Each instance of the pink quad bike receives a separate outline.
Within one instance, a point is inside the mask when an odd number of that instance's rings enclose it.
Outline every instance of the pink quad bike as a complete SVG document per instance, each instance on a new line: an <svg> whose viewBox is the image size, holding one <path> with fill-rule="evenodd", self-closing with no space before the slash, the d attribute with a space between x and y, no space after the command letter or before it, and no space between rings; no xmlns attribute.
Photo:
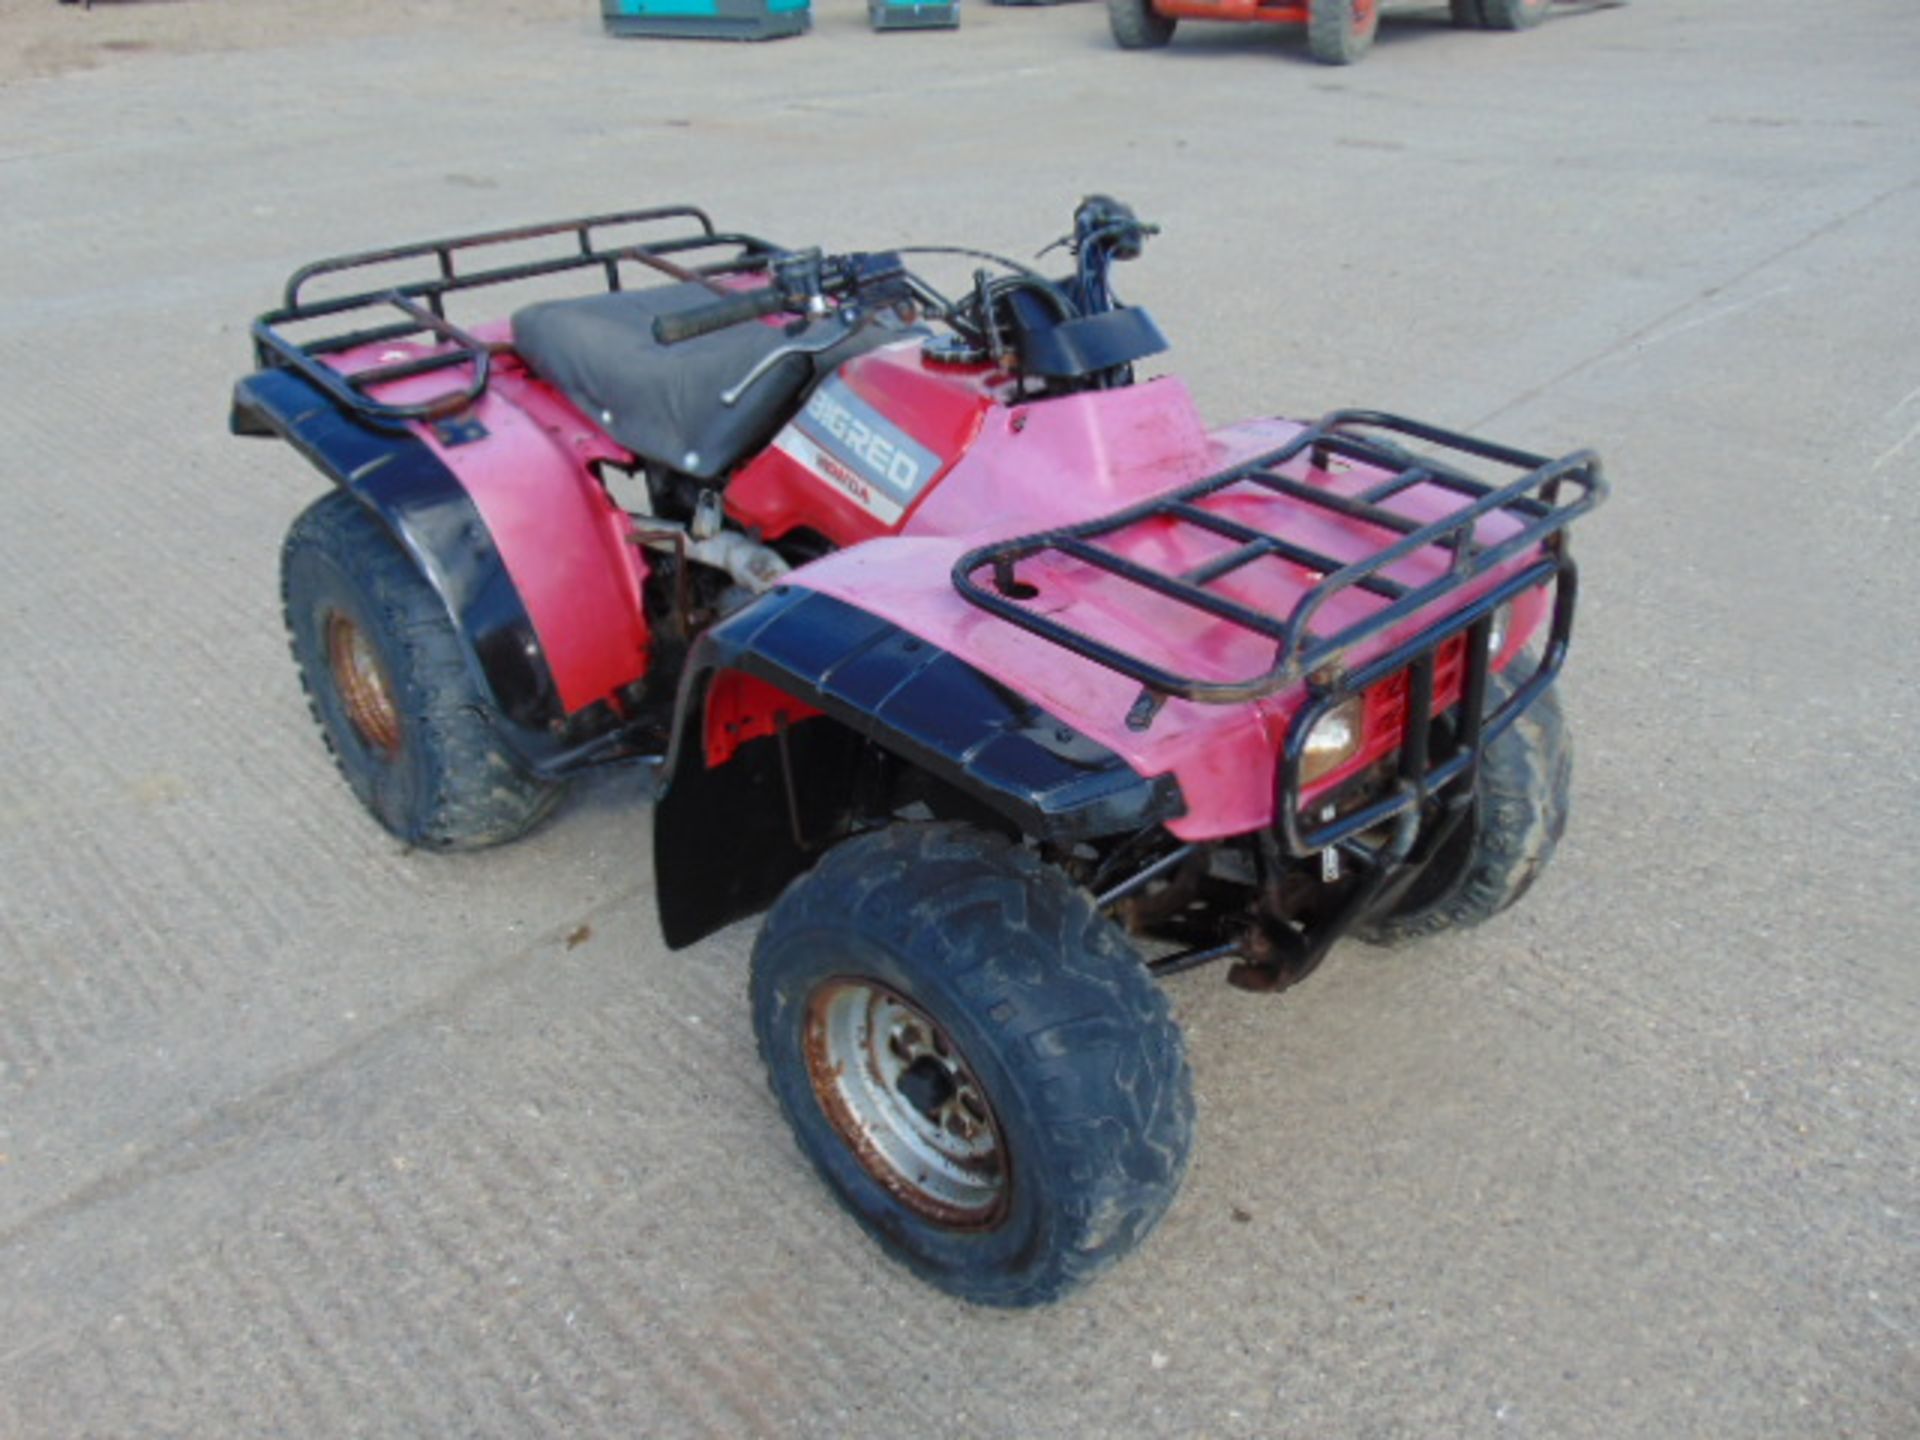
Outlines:
<svg viewBox="0 0 1920 1440"><path fill-rule="evenodd" d="M1570 748L1552 686L1568 652L1577 584L1566 528L1606 493L1592 453L1547 458L1382 412L1337 411L1313 423L1264 418L1208 432L1179 379L1136 380L1133 365L1166 345L1149 315L1116 300L1109 273L1155 233L1122 204L1096 195L1076 209L1064 277L970 250L824 255L717 230L699 209L651 209L407 246L305 266L254 329L258 368L236 386L234 431L286 438L337 485L293 523L282 553L286 624L314 715L348 783L380 824L409 844L444 851L504 842L535 826L583 771L634 760L656 768L653 859L664 940L676 949L766 909L751 966L752 1019L775 1097L829 1190L889 1252L931 1283L971 1301L1015 1307L1054 1299L1136 1246L1167 1210L1186 1167L1194 1110L1182 1041L1156 979L1222 961L1241 987L1276 991L1309 975L1342 935L1392 943L1485 920L1519 899L1549 859L1567 820ZM473 296L572 279L592 289L468 326L449 312ZM906 266L916 253L969 255L980 267L952 300Z"/></svg>

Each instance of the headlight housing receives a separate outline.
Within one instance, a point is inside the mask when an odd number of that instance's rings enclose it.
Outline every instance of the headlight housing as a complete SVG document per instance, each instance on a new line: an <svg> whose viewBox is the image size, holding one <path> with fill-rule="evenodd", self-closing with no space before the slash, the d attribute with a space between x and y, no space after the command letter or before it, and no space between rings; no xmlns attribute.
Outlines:
<svg viewBox="0 0 1920 1440"><path fill-rule="evenodd" d="M1359 754L1364 740L1364 699L1356 694L1331 708L1316 721L1308 732L1301 752L1301 783L1311 783L1341 768Z"/></svg>

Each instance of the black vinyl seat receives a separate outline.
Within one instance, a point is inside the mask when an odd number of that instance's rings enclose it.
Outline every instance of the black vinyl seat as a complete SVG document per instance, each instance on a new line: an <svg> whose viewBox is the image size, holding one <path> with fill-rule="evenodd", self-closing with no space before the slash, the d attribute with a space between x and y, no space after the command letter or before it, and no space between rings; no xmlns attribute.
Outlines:
<svg viewBox="0 0 1920 1440"><path fill-rule="evenodd" d="M640 291L623 291L530 305L511 317L515 348L535 372L564 393L621 444L647 459L707 480L722 476L772 437L812 383L852 355L902 337L897 327L869 326L819 355L792 354L779 360L729 407L720 398L772 352L791 341L781 328L751 321L670 346L662 346L652 334L653 319L710 304L717 297L703 285L683 283Z"/></svg>

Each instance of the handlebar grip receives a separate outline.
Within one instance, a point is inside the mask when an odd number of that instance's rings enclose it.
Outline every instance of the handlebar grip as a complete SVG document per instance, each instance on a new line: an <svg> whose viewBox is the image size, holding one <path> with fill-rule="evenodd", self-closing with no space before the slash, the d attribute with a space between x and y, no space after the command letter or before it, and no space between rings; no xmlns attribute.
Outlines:
<svg viewBox="0 0 1920 1440"><path fill-rule="evenodd" d="M786 300L779 286L768 286L676 313L656 316L651 329L655 339L663 345L671 345L725 328L778 313L786 307Z"/></svg>

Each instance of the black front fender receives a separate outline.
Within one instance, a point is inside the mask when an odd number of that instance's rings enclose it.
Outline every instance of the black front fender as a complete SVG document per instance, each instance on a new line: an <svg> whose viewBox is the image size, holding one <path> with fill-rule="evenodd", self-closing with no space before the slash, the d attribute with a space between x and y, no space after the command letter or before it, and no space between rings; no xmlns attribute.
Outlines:
<svg viewBox="0 0 1920 1440"><path fill-rule="evenodd" d="M668 945L679 948L764 907L815 858L807 840L828 830L835 804L844 811L858 747L873 745L932 775L1035 839L1059 843L1131 832L1183 814L1184 802L1173 776L1144 777L1114 753L950 653L842 600L795 586L773 592L699 637L682 676L664 792L656 805L654 857L659 909ZM750 740L726 765L707 765L706 700L715 675L735 670L765 681L838 722L835 726L796 725L785 740Z"/></svg>

